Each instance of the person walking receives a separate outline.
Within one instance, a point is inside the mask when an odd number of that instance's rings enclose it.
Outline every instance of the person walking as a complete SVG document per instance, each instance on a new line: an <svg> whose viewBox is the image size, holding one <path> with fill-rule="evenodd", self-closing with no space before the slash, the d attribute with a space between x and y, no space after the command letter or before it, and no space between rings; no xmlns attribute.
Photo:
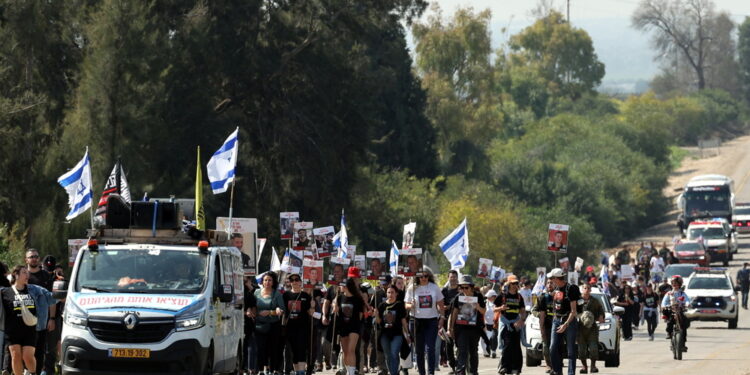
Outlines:
<svg viewBox="0 0 750 375"><path fill-rule="evenodd" d="M276 374L280 372L282 367L282 341L281 318L284 313L284 303L282 295L278 290L278 277L275 272L268 271L263 277L261 287L255 291L256 309L257 310L255 331L258 350L257 366L262 375L265 371Z"/></svg>
<svg viewBox="0 0 750 375"><path fill-rule="evenodd" d="M550 346L552 322L554 317L554 301L553 299L555 286L553 280L549 279L546 282L546 290L538 296L534 309L538 315L543 344L543 354L547 368L548 373L552 371L552 362L550 356Z"/></svg>
<svg viewBox="0 0 750 375"><path fill-rule="evenodd" d="M255 318L257 314L257 304L254 292L255 288L253 281L254 276L244 276L244 300L243 304L244 318L244 337L243 344L244 348L243 353L243 367L245 374L254 375L257 368L257 348L255 334Z"/></svg>
<svg viewBox="0 0 750 375"><path fill-rule="evenodd" d="M736 283L740 286L741 296L741 304L744 309L748 309L748 294L750 290L750 263L745 262L743 268L737 272Z"/></svg>
<svg viewBox="0 0 750 375"><path fill-rule="evenodd" d="M334 298L333 309L333 314L337 317L336 324L337 332L340 338L341 348L343 355L343 361L348 375L354 375L356 367L356 346L359 339L362 326L363 314L365 310L365 301L359 289L358 280L360 277L360 270L356 267L349 267L345 286L343 292Z"/></svg>
<svg viewBox="0 0 750 375"><path fill-rule="evenodd" d="M36 285L41 287L51 292L54 279L51 273L46 270L43 263L40 259L39 251L33 248L29 248L26 252L25 262L29 272L29 284ZM53 335L55 328L55 320L53 319L49 328L46 324L37 331L35 350L36 368L36 373L42 375L44 372L45 362L48 345L48 335ZM44 308L49 310L44 312L44 317L55 317L56 308L45 305ZM54 366L54 357L51 364L49 365ZM37 310L42 308L38 305ZM54 367L50 370L53 371Z"/></svg>
<svg viewBox="0 0 750 375"><path fill-rule="evenodd" d="M498 298L497 306L493 310L500 313L499 322L499 331L503 349L498 373L502 375L507 374L520 374L522 366L521 335L521 329L524 325L526 315L525 304L523 298L519 292L519 279L514 275L509 275L507 282L508 291L501 294Z"/></svg>
<svg viewBox="0 0 750 375"><path fill-rule="evenodd" d="M654 333L658 323L658 309L660 300L658 295L654 292L653 287L649 284L646 285L646 290L643 296L644 304L643 310L645 319L647 324L647 329L649 337L649 341L654 341Z"/></svg>
<svg viewBox="0 0 750 375"><path fill-rule="evenodd" d="M579 353L578 354L582 364L582 368L579 374L586 374L590 371L586 360L589 359L591 364L591 373L596 373L599 371L595 364L598 358L599 330L599 324L604 322L604 309L600 301L596 298L591 296L592 285L588 284L583 284L581 288L582 290L582 298L583 302L581 315L579 319L579 327L577 341Z"/></svg>
<svg viewBox="0 0 750 375"><path fill-rule="evenodd" d="M474 284L470 275L463 275L459 283L460 293L453 301L451 305L451 315L449 321L449 329L447 333L456 343L458 350L458 355L456 367L456 375L462 375L468 374L473 375L478 375L478 348L479 340L483 323L483 316L486 311L486 304L483 296L474 288Z"/></svg>
<svg viewBox="0 0 750 375"><path fill-rule="evenodd" d="M399 289L394 285L388 285L386 292L386 300L381 303L377 308L376 323L379 327L380 331L380 341L385 357L386 366L390 375L398 375L399 371L400 355L401 347L405 341L409 345L410 341L406 319L407 314L404 303L398 300Z"/></svg>
<svg viewBox="0 0 750 375"><path fill-rule="evenodd" d="M307 357L310 344L310 338L311 318L314 312L315 303L310 295L302 289L302 282L301 277L297 274L289 274L287 278L291 285L291 290L283 294L285 313L284 317L285 323L287 344L291 349L293 368L296 375L305 375L307 366Z"/></svg>
<svg viewBox="0 0 750 375"><path fill-rule="evenodd" d="M491 289L485 293L486 305L486 311L484 315L484 331L485 335L482 336L482 346L484 357L489 357L496 358L496 351L498 344L498 331L495 324L494 315L495 302L497 299L498 294L493 290Z"/></svg>
<svg viewBox="0 0 750 375"><path fill-rule="evenodd" d="M450 307L452 304L454 298L459 294L458 284L459 278L457 270L450 270L448 276L448 283L442 290L444 306L444 324L440 327L444 332L447 331L447 323L450 317L451 311ZM455 347L455 341L447 334L443 335L446 339L443 343L441 353L441 364L444 366L449 366L451 370L449 375L452 375L455 371L456 366Z"/></svg>
<svg viewBox="0 0 750 375"><path fill-rule="evenodd" d="M443 295L440 289L435 283L431 270L427 267L423 267L423 271L422 275L418 277L418 284L408 288L405 296L406 308L412 312L415 319L415 349L417 357L417 364L419 375L425 375L425 359L427 359L429 375L434 375L435 371L435 364L434 360L435 346L438 330L438 326L442 325L444 319L441 313L444 309L443 299Z"/></svg>
<svg viewBox="0 0 750 375"><path fill-rule="evenodd" d="M634 310L640 306L634 301L634 296L632 291L632 287L628 284L625 284L615 303L616 306L620 306L625 308L625 312L623 313L621 325L624 341L628 341L632 340L633 332L633 326L632 317L635 315Z"/></svg>
<svg viewBox="0 0 750 375"><path fill-rule="evenodd" d="M559 268L554 268L546 276L554 281L555 287L553 300L554 308L554 316L551 329L551 334L550 356L552 361L553 367L551 374L558 375L562 374L563 357L561 356L563 340L567 343L568 367L568 375L575 375L576 359L576 354L575 345L578 327L577 320L577 301L581 298L580 289L576 286L567 282L563 270Z"/></svg>
<svg viewBox="0 0 750 375"><path fill-rule="evenodd" d="M29 269L25 266L16 266L11 273L11 287L3 289L1 294L5 321L5 333L9 344L13 373L17 375L23 375L25 366L31 375L38 374L39 365L36 360L35 355L39 327L49 327L47 310L56 302L49 291L36 285L29 284ZM22 316L27 312L32 315L33 319L27 320Z"/></svg>

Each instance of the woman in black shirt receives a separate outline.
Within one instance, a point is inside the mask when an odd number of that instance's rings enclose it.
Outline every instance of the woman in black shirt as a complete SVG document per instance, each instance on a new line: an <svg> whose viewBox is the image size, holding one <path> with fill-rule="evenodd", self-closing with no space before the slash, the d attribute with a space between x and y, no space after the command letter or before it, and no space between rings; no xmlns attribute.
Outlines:
<svg viewBox="0 0 750 375"><path fill-rule="evenodd" d="M478 374L478 346L484 321L484 316L486 309L486 304L483 296L475 289L471 276L467 275L463 275L459 284L460 294L452 300L448 335L454 339L458 348L458 352L456 373L463 373Z"/></svg>
<svg viewBox="0 0 750 375"><path fill-rule="evenodd" d="M639 306L634 300L634 296L632 290L632 288L629 284L625 284L620 295L614 305L620 306L625 308L625 312L622 317L622 322L621 326L624 339L626 341L632 340L632 330L633 326L632 324L633 310Z"/></svg>
<svg viewBox="0 0 750 375"><path fill-rule="evenodd" d="M293 366L297 375L304 375L306 371L306 367L307 353L309 345L309 336L311 324L310 319L314 312L314 302L309 294L302 290L302 280L298 274L291 274L287 277L291 285L291 290L283 294L284 303L286 307L286 316L285 314L287 337L287 343L291 349Z"/></svg>
<svg viewBox="0 0 750 375"><path fill-rule="evenodd" d="M658 309L660 300L658 295L654 292L652 287L649 283L646 286L646 291L643 296L644 309L644 317L647 323L647 327L650 341L653 341L654 337L654 333L658 322Z"/></svg>
<svg viewBox="0 0 750 375"><path fill-rule="evenodd" d="M356 364L356 346L359 339L359 334L362 324L362 315L364 311L364 300L355 279L359 277L359 271L354 267L350 267L349 273L343 293L340 293L335 299L333 310L334 315L337 316L336 327L340 337L341 349L343 353L343 359L348 375L354 375ZM352 269L356 269L356 276L352 276L353 272Z"/></svg>
<svg viewBox="0 0 750 375"><path fill-rule="evenodd" d="M2 294L2 301L5 317L5 333L9 344L9 348L12 360L12 366L14 374L18 375L22 375L24 371L24 365L30 369L36 369L35 351L36 337L36 324L30 326L25 323L22 317L22 304L36 317L36 310L34 300L30 294L28 285L29 273L28 269L24 266L16 266L12 272L11 281L12 287L3 289Z"/></svg>
<svg viewBox="0 0 750 375"><path fill-rule="evenodd" d="M404 302L398 300L399 291L396 286L390 285L387 290L387 299L378 306L378 314L376 318L381 332L380 342L386 357L385 361L390 375L398 375L399 371L400 350L404 340L410 345L409 335L407 330L406 313Z"/></svg>

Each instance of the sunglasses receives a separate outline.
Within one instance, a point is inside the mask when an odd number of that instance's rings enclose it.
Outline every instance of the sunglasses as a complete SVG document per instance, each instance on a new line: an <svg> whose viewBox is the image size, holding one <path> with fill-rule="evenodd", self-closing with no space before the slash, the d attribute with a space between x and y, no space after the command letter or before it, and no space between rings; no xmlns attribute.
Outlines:
<svg viewBox="0 0 750 375"><path fill-rule="evenodd" d="M28 256L27 259L37 259L40 257L37 255L31 255L33 256Z"/></svg>
<svg viewBox="0 0 750 375"><path fill-rule="evenodd" d="M290 278L290 280L289 278L290 282L299 282L302 280L299 278Z"/></svg>
<svg viewBox="0 0 750 375"><path fill-rule="evenodd" d="M473 288L470 286L461 286L460 289L464 290L468 290Z"/></svg>

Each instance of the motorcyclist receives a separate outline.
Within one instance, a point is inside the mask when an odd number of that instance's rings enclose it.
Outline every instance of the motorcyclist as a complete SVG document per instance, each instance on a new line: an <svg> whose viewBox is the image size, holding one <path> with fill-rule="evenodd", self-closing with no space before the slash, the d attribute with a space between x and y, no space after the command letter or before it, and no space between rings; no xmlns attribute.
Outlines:
<svg viewBox="0 0 750 375"><path fill-rule="evenodd" d="M677 309L680 319L683 323L682 330L684 339L687 339L687 329L689 326L689 322L683 313L691 301L682 288L683 284L682 276L674 275L671 280L672 290L666 293L661 303L664 320L667 322L666 333L667 331L667 339L671 339L675 321L674 317L672 313L673 309ZM687 351L687 347L684 347L685 351Z"/></svg>

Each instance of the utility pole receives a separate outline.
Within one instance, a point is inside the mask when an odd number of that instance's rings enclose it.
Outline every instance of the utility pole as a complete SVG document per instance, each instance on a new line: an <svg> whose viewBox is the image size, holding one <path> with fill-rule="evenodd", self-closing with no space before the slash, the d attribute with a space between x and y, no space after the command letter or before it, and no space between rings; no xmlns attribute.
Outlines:
<svg viewBox="0 0 750 375"><path fill-rule="evenodd" d="M570 24L570 0L566 0L567 6L567 12L566 19L569 24Z"/></svg>

